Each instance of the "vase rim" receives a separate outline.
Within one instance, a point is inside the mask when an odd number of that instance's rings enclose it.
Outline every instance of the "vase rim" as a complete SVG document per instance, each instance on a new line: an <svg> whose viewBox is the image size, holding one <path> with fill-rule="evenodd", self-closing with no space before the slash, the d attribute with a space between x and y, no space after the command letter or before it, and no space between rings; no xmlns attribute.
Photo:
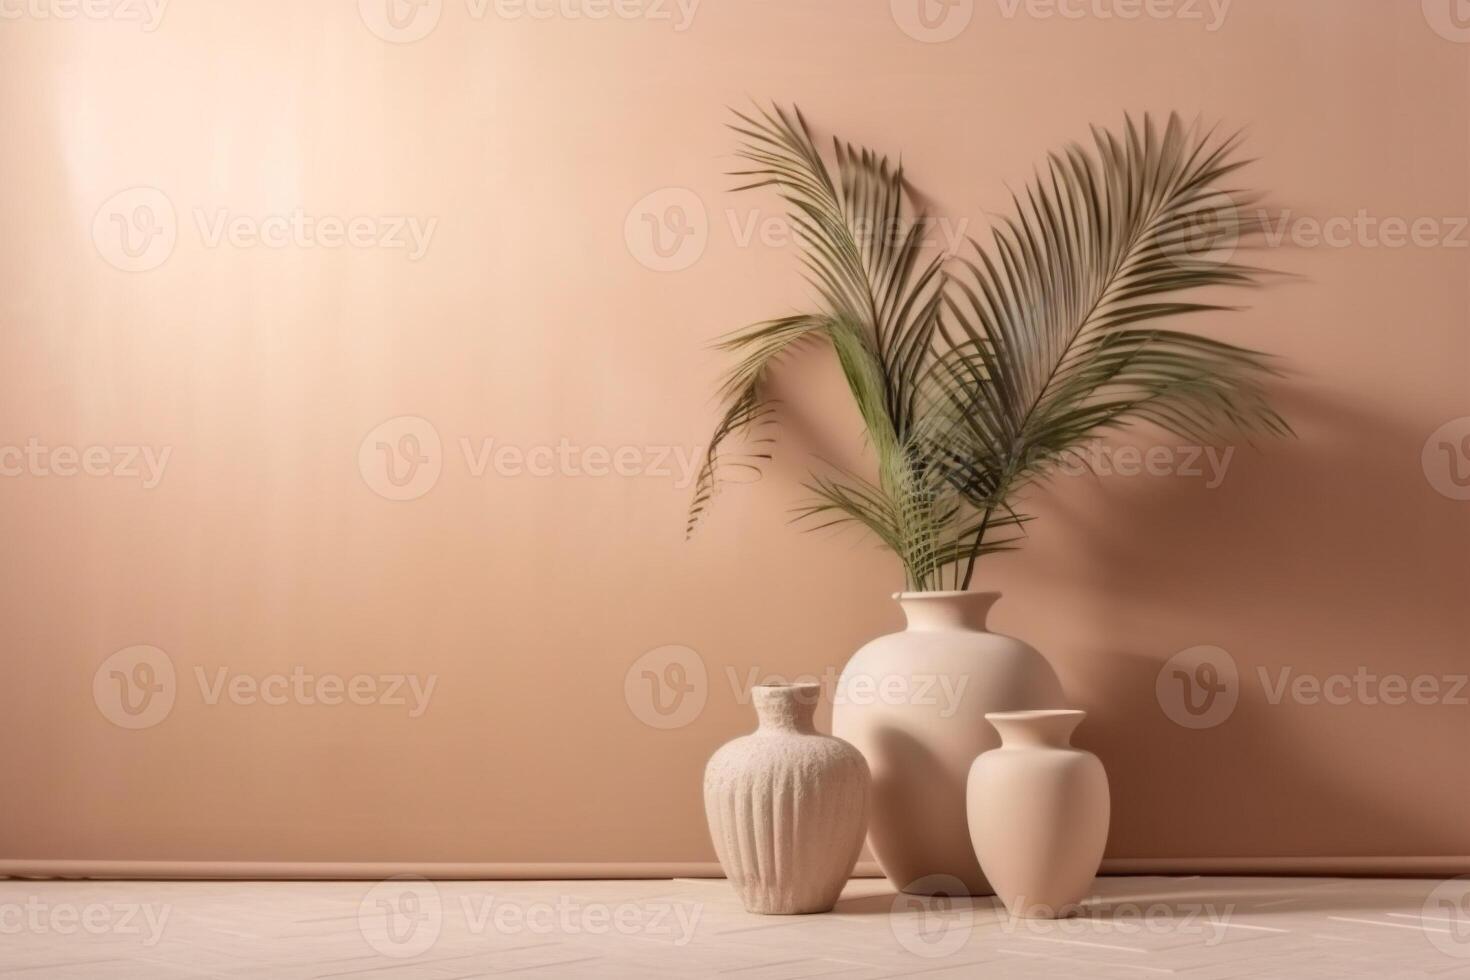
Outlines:
<svg viewBox="0 0 1470 980"><path fill-rule="evenodd" d="M935 599L949 599L963 597L987 598L998 599L1003 594L999 591L940 590L931 591L902 591L893 593L891 598L900 601Z"/></svg>
<svg viewBox="0 0 1470 980"><path fill-rule="evenodd" d="M806 691L819 690L821 686L818 682L806 682L804 683L763 684L753 685L751 690L774 691L797 691L802 692Z"/></svg>
<svg viewBox="0 0 1470 980"><path fill-rule="evenodd" d="M1015 721L1021 722L1054 718L1085 718L1087 712L1082 709L1032 709L1026 710L995 712L988 712L983 716L990 722L1000 721L1002 722Z"/></svg>

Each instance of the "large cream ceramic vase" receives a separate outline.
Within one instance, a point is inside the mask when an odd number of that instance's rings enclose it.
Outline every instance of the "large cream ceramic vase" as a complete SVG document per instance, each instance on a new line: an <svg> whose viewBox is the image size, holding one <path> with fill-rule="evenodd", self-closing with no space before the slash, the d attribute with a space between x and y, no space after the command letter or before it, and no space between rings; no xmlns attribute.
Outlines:
<svg viewBox="0 0 1470 980"><path fill-rule="evenodd" d="M834 906L856 863L863 842L869 795L869 771L861 754L845 741L816 732L812 719L821 692L818 684L758 686L750 690L759 721L757 731L721 746L707 764L703 788L711 838L721 865L749 912L766 914L797 914L829 911Z"/></svg>
<svg viewBox="0 0 1470 980"><path fill-rule="evenodd" d="M1065 707L1059 678L1039 652L1020 640L988 631L985 619L1000 593L920 592L895 595L907 618L907 629L872 640L853 656L840 677L834 705L834 733L855 745L867 760L873 779L867 844L893 886L911 894L992 894L971 844L966 816L966 786L970 767L978 755L999 745L999 737L985 718L986 712Z"/></svg>
<svg viewBox="0 0 1470 980"><path fill-rule="evenodd" d="M1056 918L1071 914L1090 890L1105 850L1110 818L1110 795L1104 767L1093 754L1070 746L1071 733L1086 715L1082 710L998 712L986 715L1002 737L1002 746L976 758L969 777L969 823L975 851L993 887L1013 917Z"/></svg>

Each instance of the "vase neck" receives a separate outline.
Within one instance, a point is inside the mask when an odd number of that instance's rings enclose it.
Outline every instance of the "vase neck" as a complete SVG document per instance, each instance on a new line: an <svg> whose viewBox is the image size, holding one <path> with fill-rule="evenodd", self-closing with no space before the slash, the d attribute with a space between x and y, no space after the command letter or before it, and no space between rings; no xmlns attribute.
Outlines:
<svg viewBox="0 0 1470 980"><path fill-rule="evenodd" d="M894 598L898 601L906 616L908 629L912 631L929 630L964 630L987 631L987 615L1001 594L997 592L947 592L907 592L895 594Z"/></svg>
<svg viewBox="0 0 1470 980"><path fill-rule="evenodd" d="M820 696L820 684L801 684L770 686L758 686L751 689L752 700L759 720L757 732L763 734L798 733L803 734L815 734L814 715Z"/></svg>
<svg viewBox="0 0 1470 980"><path fill-rule="evenodd" d="M1083 710L1058 709L988 713L984 716L1000 734L1003 748L1032 747L1069 748L1073 731L1087 715Z"/></svg>

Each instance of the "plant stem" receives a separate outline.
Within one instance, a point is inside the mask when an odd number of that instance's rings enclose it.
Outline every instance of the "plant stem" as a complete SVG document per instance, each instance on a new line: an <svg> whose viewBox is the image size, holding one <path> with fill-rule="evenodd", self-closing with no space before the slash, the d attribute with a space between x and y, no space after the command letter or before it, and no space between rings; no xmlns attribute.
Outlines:
<svg viewBox="0 0 1470 980"><path fill-rule="evenodd" d="M965 573L959 591L968 591L977 559L994 507L992 505L987 507L983 515L967 560Z"/></svg>

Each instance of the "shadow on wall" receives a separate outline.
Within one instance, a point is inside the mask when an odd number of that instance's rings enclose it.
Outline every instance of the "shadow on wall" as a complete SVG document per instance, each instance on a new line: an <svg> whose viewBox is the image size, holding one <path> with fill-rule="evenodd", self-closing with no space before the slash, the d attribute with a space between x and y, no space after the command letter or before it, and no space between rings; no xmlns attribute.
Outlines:
<svg viewBox="0 0 1470 980"><path fill-rule="evenodd" d="M1294 388L1279 401L1303 440L1240 449L1228 477L1214 492L1180 492L1179 480L1121 479L1122 490L1089 479L1083 494L1049 494L1044 517L1066 541L1045 572L1051 582L1104 597L1086 626L1096 640L1082 640L1084 659L1059 664L1070 695L1093 713L1077 739L1108 765L1116 805L1109 855L1162 857L1159 840L1191 839L1199 856L1262 856L1260 841L1274 841L1279 854L1352 855L1442 855L1470 853L1470 839L1452 839L1434 813L1470 806L1465 784L1422 758L1414 746L1470 738L1463 654L1470 565L1458 528L1470 514L1430 487L1419 461L1427 433L1399 420L1369 415L1343 402ZM1193 645L1214 648L1174 663L1160 680L1164 658ZM1189 800L1192 826L1183 834L1177 824L1180 797ZM1423 699L1416 701L1410 684L1427 675ZM1192 641L1167 645L1201 628Z"/></svg>

